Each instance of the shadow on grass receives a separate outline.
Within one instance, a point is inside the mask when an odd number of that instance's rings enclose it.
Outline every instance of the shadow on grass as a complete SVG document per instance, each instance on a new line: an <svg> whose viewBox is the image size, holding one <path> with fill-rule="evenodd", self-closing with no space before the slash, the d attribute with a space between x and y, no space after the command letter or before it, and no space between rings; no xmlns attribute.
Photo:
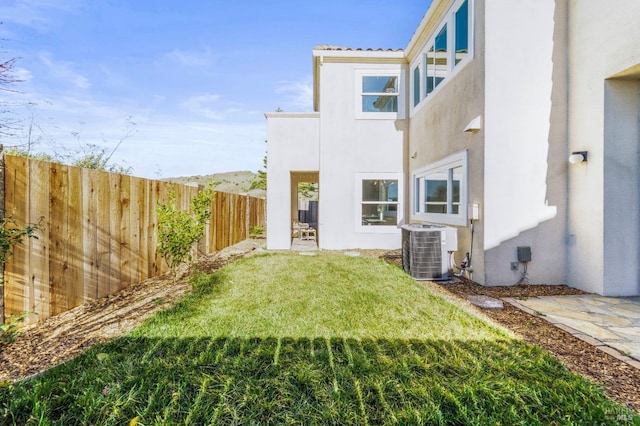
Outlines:
<svg viewBox="0 0 640 426"><path fill-rule="evenodd" d="M141 424L275 424L288 423L311 424L618 424L622 421L640 421L631 412L607 400L599 389L582 378L571 374L556 360L542 350L514 340L471 341L316 338L243 338L159 339L124 337L93 348L85 354L28 381L0 387L0 421L9 424L43 423L48 424L125 424L139 415Z"/></svg>

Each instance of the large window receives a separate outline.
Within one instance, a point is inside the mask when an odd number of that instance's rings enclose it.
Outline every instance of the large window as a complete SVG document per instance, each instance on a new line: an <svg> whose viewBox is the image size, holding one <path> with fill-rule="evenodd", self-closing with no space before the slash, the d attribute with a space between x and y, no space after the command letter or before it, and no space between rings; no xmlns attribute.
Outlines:
<svg viewBox="0 0 640 426"><path fill-rule="evenodd" d="M432 92L445 78L448 72L447 26L445 24L435 38L434 43L428 50L426 56L427 69L426 72L426 95Z"/></svg>
<svg viewBox="0 0 640 426"><path fill-rule="evenodd" d="M426 98L444 81L456 70L464 65L471 58L472 34L471 28L472 22L470 11L470 0L458 0L443 19L432 37L428 40L422 53L412 65L413 72L411 78L413 97L412 107L415 107Z"/></svg>
<svg viewBox="0 0 640 426"><path fill-rule="evenodd" d="M467 192L468 160L467 150L440 160L414 172L414 201L413 212L416 218L441 223L460 225L466 225L467 211L466 207L468 196Z"/></svg>
<svg viewBox="0 0 640 426"><path fill-rule="evenodd" d="M381 174L357 174L356 179L357 215L357 228L363 231L391 231L397 228L398 222L402 215L402 206L399 197L401 193L401 186L402 180L400 175L396 173L383 173Z"/></svg>
<svg viewBox="0 0 640 426"><path fill-rule="evenodd" d="M401 94L403 91L400 70L356 70L356 118L386 119L390 118L394 119L401 118L404 109L402 105Z"/></svg>
<svg viewBox="0 0 640 426"><path fill-rule="evenodd" d="M455 13L455 65L457 65L469 54L469 9L468 0L465 0L460 6Z"/></svg>
<svg viewBox="0 0 640 426"><path fill-rule="evenodd" d="M420 88L420 66L416 65L413 71L413 81L415 81L414 85L413 86L413 106L417 105L420 101L421 98L420 93L421 95Z"/></svg>

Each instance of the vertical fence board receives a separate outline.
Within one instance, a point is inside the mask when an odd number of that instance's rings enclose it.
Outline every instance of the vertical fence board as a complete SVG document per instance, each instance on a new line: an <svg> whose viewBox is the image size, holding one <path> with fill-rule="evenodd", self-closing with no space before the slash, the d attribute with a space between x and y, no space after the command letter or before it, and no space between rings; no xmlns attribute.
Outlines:
<svg viewBox="0 0 640 426"><path fill-rule="evenodd" d="M41 223L41 228L37 233L37 238L29 238L29 247L30 259L29 266L30 272L29 276L33 286L33 300L28 311L38 314L29 318L29 322L38 321L38 317L46 318L50 317L49 268L49 222L50 214L49 191L49 163L30 159L29 172L29 202L30 206L29 223Z"/></svg>
<svg viewBox="0 0 640 426"><path fill-rule="evenodd" d="M68 218L68 167L63 165L56 164L51 167L50 172L50 212L51 222L49 235L51 255L50 260L50 290L51 294L50 303L50 311L52 315L56 315L69 309L67 302L68 297L66 283L67 255Z"/></svg>
<svg viewBox="0 0 640 426"><path fill-rule="evenodd" d="M129 260L130 264L129 269L130 273L129 278L131 283L135 283L141 281L140 259L140 223L141 219L140 198L140 183L141 179L133 177L130 178L130 200L129 202L130 218Z"/></svg>
<svg viewBox="0 0 640 426"><path fill-rule="evenodd" d="M84 264L83 231L84 225L83 220L82 189L82 169L75 167L68 167L68 194L67 209L68 237L66 250L67 254L67 262L65 274L66 293L68 298L67 303L68 309L83 304L84 283L83 262Z"/></svg>
<svg viewBox="0 0 640 426"><path fill-rule="evenodd" d="M123 174L120 178L120 189L119 202L121 210L120 221L120 279L122 288L129 286L132 282L132 277L131 244L132 235L131 228L131 214L130 210L131 184L131 178Z"/></svg>
<svg viewBox="0 0 640 426"><path fill-rule="evenodd" d="M98 276L97 285L98 289L97 293L99 298L105 297L109 294L111 281L110 272L110 249L111 239L109 234L110 228L110 209L111 205L110 200L111 195L110 180L104 178L104 173L97 173L97 202L96 206L97 212L97 246L96 261Z"/></svg>
<svg viewBox="0 0 640 426"><path fill-rule="evenodd" d="M211 231L210 239L211 237L210 249L213 251L218 251L217 239L218 213L218 204L219 194L220 193L216 192L212 200L211 207L211 211L212 213L210 226Z"/></svg>
<svg viewBox="0 0 640 426"><path fill-rule="evenodd" d="M156 210L159 199L160 183L155 181L149 181L149 203L147 208L149 217L148 239L147 252L147 256L149 260L149 267L148 276L155 276L159 272L158 269L156 248L157 244L156 229Z"/></svg>
<svg viewBox="0 0 640 426"><path fill-rule="evenodd" d="M149 259L148 255L149 233L150 223L149 225L150 216L148 210L150 202L149 187L149 181L145 180L141 180L139 183L140 199L139 203L141 214L139 238L140 251L139 249L141 278L143 280L149 278Z"/></svg>
<svg viewBox="0 0 640 426"><path fill-rule="evenodd" d="M109 207L109 239L110 243L109 262L109 294L115 293L121 289L120 271L121 263L121 233L120 220L122 216L122 207L120 203L121 183L120 175L111 173L108 177L110 190Z"/></svg>
<svg viewBox="0 0 640 426"><path fill-rule="evenodd" d="M29 288L30 281L28 277L28 254L24 245L19 244L13 247L13 255L9 257L5 267L4 299L5 305L5 315L19 314L24 311L29 311L30 305L29 301L34 291ZM27 199L26 195L28 186L27 179L27 159L11 157L5 161L5 203L6 215L13 217L17 225L21 227L27 223Z"/></svg>
<svg viewBox="0 0 640 426"><path fill-rule="evenodd" d="M177 208L191 210L191 201L199 192L199 188L119 175L10 156L5 156L5 200L7 215L13 215L20 226L37 222L43 217L43 230L38 233L38 239L30 239L14 248L14 255L6 265L4 294L6 314L30 311L38 313L29 320L43 320L85 302L106 296L128 285L167 271L168 267L157 251L157 204L167 202L170 188L175 192ZM264 226L264 200L239 195L217 192L210 205L212 213L205 236L198 246L201 252L212 253L246 238L248 226Z"/></svg>
<svg viewBox="0 0 640 426"><path fill-rule="evenodd" d="M83 297L85 302L93 300L99 297L98 282L99 280L98 256L98 174L95 170L84 169L82 172L83 182L83 210L82 208L83 226L84 268L84 292Z"/></svg>

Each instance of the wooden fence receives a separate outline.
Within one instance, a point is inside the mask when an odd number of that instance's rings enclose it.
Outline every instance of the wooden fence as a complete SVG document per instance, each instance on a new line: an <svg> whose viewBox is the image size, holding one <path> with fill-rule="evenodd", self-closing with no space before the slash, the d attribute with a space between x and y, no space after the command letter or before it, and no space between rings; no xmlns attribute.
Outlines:
<svg viewBox="0 0 640 426"><path fill-rule="evenodd" d="M157 252L156 211L158 203L167 202L170 189L175 193L177 206L189 210L191 198L200 190L196 187L109 173L6 155L4 159L4 192L5 214L12 216L19 225L41 221L43 229L37 233L38 239L29 239L16 247L5 267L4 291L0 293L0 322L7 316L28 311L38 315L30 315L31 321L41 321L87 302L112 294L130 285L166 272L168 267ZM243 195L217 192L212 202L212 217L198 249L205 253L211 253L247 239L250 226L265 226L265 200Z"/></svg>

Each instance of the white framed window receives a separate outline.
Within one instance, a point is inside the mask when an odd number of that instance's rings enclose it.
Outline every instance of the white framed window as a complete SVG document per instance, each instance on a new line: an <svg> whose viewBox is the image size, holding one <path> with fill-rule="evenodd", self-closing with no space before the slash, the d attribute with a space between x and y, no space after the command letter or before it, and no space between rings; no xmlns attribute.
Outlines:
<svg viewBox="0 0 640 426"><path fill-rule="evenodd" d="M357 232L393 233L398 232L398 226L403 217L403 204L402 200L403 188L403 182L402 173L357 173L355 180L356 210L355 226Z"/></svg>
<svg viewBox="0 0 640 426"><path fill-rule="evenodd" d="M439 223L463 226L467 224L468 178L468 152L467 150L451 155L417 170L413 174L412 184L413 202L413 219Z"/></svg>
<svg viewBox="0 0 640 426"><path fill-rule="evenodd" d="M410 66L413 71L411 76L412 108L416 108L423 101L436 91L437 87L471 60L473 53L472 49L473 43L473 33L472 0L457 0L436 28L434 33L427 42L422 53Z"/></svg>
<svg viewBox="0 0 640 426"><path fill-rule="evenodd" d="M356 75L356 118L385 119L395 119L399 118L403 115L401 71L399 70L357 70Z"/></svg>

